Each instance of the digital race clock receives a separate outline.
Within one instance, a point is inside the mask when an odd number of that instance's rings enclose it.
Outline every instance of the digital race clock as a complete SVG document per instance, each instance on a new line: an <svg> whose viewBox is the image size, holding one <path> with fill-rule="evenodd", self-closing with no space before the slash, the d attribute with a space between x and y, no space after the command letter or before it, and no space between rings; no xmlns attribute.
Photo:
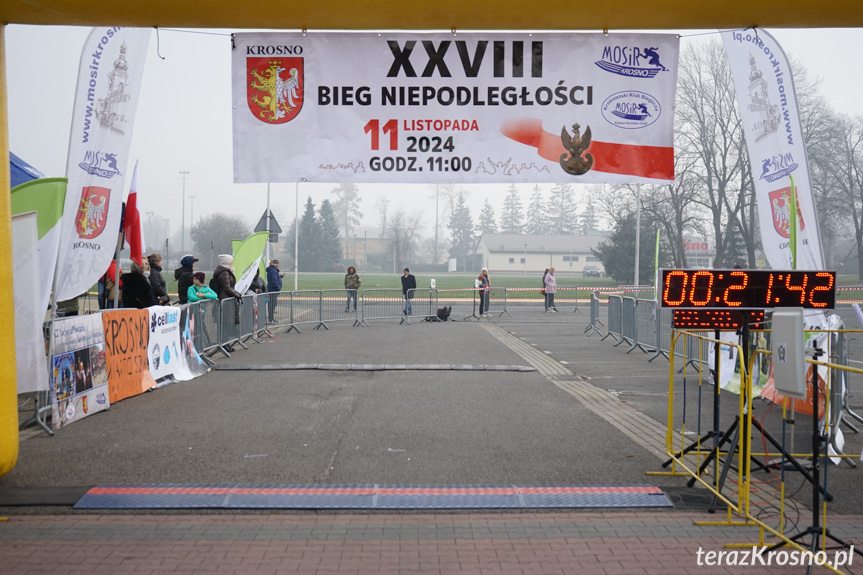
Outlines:
<svg viewBox="0 0 863 575"><path fill-rule="evenodd" d="M825 271L804 271L750 270L733 269L723 270L676 270L662 270L662 282L659 296L661 307L678 308L711 308L764 309L784 307L798 307L814 309L832 309L835 304L835 272Z"/></svg>

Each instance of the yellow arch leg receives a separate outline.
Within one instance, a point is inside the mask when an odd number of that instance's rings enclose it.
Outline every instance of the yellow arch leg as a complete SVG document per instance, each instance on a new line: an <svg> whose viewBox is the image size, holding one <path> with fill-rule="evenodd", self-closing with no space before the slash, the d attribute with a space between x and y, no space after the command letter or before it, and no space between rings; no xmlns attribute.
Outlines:
<svg viewBox="0 0 863 575"><path fill-rule="evenodd" d="M18 457L19 441L17 403L17 385L14 332L14 302L12 297L13 275L11 228L10 173L8 130L8 106L6 82L5 49L5 33L6 27L3 23L0 27L0 293L6 297L0 297L0 363L3 367L4 374L0 379L0 476L6 475L15 465Z"/></svg>

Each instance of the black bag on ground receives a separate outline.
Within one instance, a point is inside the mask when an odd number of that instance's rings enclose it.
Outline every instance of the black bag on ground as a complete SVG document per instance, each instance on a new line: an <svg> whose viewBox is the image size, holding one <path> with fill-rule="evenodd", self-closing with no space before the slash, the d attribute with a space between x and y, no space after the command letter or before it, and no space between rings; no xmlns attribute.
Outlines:
<svg viewBox="0 0 863 575"><path fill-rule="evenodd" d="M450 306L446 306L437 309L437 318L441 321L447 321L451 313L452 307Z"/></svg>

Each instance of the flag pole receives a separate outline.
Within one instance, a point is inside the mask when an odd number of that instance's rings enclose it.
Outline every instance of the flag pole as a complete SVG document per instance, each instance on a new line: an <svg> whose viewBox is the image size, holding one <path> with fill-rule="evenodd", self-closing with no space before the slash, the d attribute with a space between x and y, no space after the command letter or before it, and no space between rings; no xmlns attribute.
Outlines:
<svg viewBox="0 0 863 575"><path fill-rule="evenodd" d="M115 253L115 274L114 283L115 287L114 304L114 309L118 309L118 305L120 290L119 278L120 274L120 253L122 249L125 238L124 224L125 216L125 204L121 213L120 229L117 246Z"/></svg>

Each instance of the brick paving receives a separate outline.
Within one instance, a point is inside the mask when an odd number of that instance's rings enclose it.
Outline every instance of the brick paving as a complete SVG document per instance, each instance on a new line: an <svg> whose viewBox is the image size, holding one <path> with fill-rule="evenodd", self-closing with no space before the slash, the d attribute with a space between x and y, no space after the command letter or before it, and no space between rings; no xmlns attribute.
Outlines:
<svg viewBox="0 0 863 575"><path fill-rule="evenodd" d="M726 515L687 511L494 512L476 513L328 513L244 512L233 514L121 513L99 514L72 512L52 516L23 509L6 510L8 521L0 522L0 572L17 574L184 573L206 574L299 573L312 575L412 573L539 574L722 574L805 573L805 568L778 566L699 566L697 552L731 552L726 544L755 544L759 533L753 527L696 525L695 521L724 520ZM663 459L664 425L592 383L553 356L496 325L484 322L481 329L536 368L550 383L571 396L606 423L601 433L619 432L657 459ZM863 515L830 514L831 533L863 547ZM850 575L863 575L863 557L857 557L854 564L841 570ZM597 482L615 483L620 473L597 476ZM809 519L800 516L797 526L805 526ZM618 355L608 355L607 361L618 362ZM814 573L828 573L827 569L815 567Z"/></svg>
<svg viewBox="0 0 863 575"><path fill-rule="evenodd" d="M556 512L548 513L206 515L48 515L12 516L0 525L0 564L4 573L21 574L57 573L91 575L104 573L249 574L305 573L309 575L407 573L447 574L620 574L761 574L794 572L786 567L698 566L697 552L722 551L726 543L754 543L758 533L753 529L694 525L704 514L679 512ZM845 516L830 526L834 533L847 537L859 532L863 517Z"/></svg>

